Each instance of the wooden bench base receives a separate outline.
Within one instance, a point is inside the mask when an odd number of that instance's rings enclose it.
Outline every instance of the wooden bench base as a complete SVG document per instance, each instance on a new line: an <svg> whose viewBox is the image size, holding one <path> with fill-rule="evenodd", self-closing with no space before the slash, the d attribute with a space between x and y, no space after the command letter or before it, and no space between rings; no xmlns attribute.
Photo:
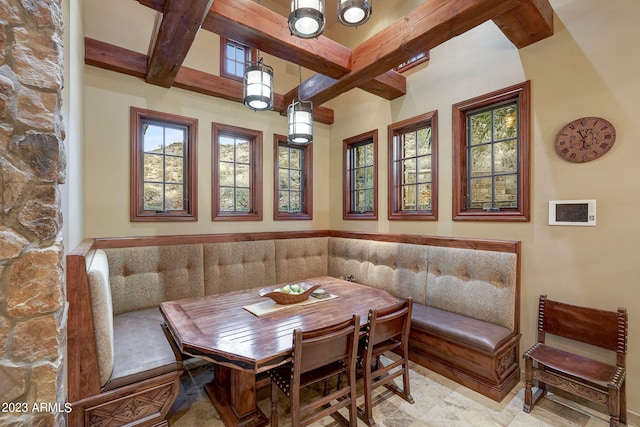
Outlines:
<svg viewBox="0 0 640 427"><path fill-rule="evenodd" d="M431 335L412 331L410 337L409 359L431 370L490 398L500 403L518 383L520 379L520 373L518 361L520 335L515 335L500 346L494 354L489 354Z"/></svg>
<svg viewBox="0 0 640 427"><path fill-rule="evenodd" d="M180 377L183 371L176 371L164 375L99 394L90 397L76 402L72 402L72 410L68 416L68 426L71 427L124 425L144 427L151 426L167 426L166 416L177 397L180 390Z"/></svg>

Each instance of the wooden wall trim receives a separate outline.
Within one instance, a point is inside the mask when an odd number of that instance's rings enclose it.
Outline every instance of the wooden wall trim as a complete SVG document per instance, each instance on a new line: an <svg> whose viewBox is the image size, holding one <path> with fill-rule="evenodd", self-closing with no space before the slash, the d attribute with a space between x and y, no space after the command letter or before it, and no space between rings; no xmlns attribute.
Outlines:
<svg viewBox="0 0 640 427"><path fill-rule="evenodd" d="M513 240L485 239L473 238L383 233L374 233L333 230L309 230L307 231L295 231L211 234L118 237L95 238L95 247L100 249L151 246L194 244L232 242L319 237L339 237L404 243L440 246L513 253L519 254L520 242Z"/></svg>
<svg viewBox="0 0 640 427"><path fill-rule="evenodd" d="M196 235L176 235L154 236L126 237L104 238L96 238L96 248L117 248L170 245L177 245L234 242L280 239L309 238L314 237L328 237L330 232L327 230L310 230L308 231L259 232L249 233L202 234Z"/></svg>
<svg viewBox="0 0 640 427"><path fill-rule="evenodd" d="M514 253L518 254L519 260L519 252L520 242L509 240L486 239L455 237L431 236L407 234L377 233L356 232L346 231L330 230L330 237L352 238L359 239L392 242L405 243L446 247L492 251Z"/></svg>

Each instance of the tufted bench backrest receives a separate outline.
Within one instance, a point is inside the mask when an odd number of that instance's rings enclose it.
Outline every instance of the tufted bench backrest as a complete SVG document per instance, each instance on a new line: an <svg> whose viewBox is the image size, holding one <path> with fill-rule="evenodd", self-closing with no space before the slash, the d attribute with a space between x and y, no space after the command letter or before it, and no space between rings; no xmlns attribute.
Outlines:
<svg viewBox="0 0 640 427"><path fill-rule="evenodd" d="M276 277L277 283L284 283L302 280L308 278L323 276L327 276L328 244L328 237L315 237L313 238L279 239L275 240L275 255Z"/></svg>
<svg viewBox="0 0 640 427"><path fill-rule="evenodd" d="M368 280L366 284L370 286L383 289L395 296L402 298L412 297L415 303L425 304L426 295L428 260L428 246L404 243L371 241L369 248Z"/></svg>
<svg viewBox="0 0 640 427"><path fill-rule="evenodd" d="M206 295L221 293L262 286L267 287L276 284L275 244L273 240L260 240L256 241L226 242L204 244L204 269L205 291Z"/></svg>
<svg viewBox="0 0 640 427"><path fill-rule="evenodd" d="M357 283L368 284L368 275L370 262L369 259L369 250L371 242L367 240L336 237L330 237L328 247L328 274L333 277L345 277L352 276Z"/></svg>
<svg viewBox="0 0 640 427"><path fill-rule="evenodd" d="M512 253L456 248L429 246L429 267L426 291L426 305L502 326L514 331L515 314L517 297L517 255Z"/></svg>
<svg viewBox="0 0 640 427"><path fill-rule="evenodd" d="M200 296L204 296L203 252L201 244L173 245L138 247L116 248L105 249L109 261L111 290L113 299L113 315L159 306L160 302Z"/></svg>

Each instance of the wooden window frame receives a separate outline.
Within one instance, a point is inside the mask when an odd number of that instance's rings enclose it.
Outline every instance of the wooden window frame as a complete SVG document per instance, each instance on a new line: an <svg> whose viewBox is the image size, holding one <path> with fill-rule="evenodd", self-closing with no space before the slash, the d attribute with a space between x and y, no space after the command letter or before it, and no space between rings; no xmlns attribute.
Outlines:
<svg viewBox="0 0 640 427"><path fill-rule="evenodd" d="M287 136L283 135L274 134L273 141L274 139L274 212L273 216L274 220L311 220L313 209L313 144L304 146L288 143ZM284 145L299 149L303 151L303 172L302 211L292 213L279 211L279 189L278 185L279 179L279 168L278 155L279 147Z"/></svg>
<svg viewBox="0 0 640 427"><path fill-rule="evenodd" d="M253 130L229 125L216 123L212 123L212 221L261 221L263 218L262 197L263 179L263 171L262 158L263 154L262 131ZM248 212L220 212L219 185L219 165L218 158L219 138L221 134L235 136L249 139L250 143L250 193L251 197L250 204L250 208Z"/></svg>
<svg viewBox="0 0 640 427"><path fill-rule="evenodd" d="M185 221L197 221L198 216L197 189L197 145L198 119L138 108L131 106L130 111L130 222L162 222ZM175 125L187 128L187 139L184 156L185 162L183 177L185 188L186 209L182 210L158 212L144 209L143 197L144 193L143 181L144 177L144 143L141 130L144 121L152 121L168 125Z"/></svg>
<svg viewBox="0 0 640 427"><path fill-rule="evenodd" d="M343 140L343 220L355 219L362 220L378 220L378 130L376 129L347 139ZM373 179L374 194L373 211L367 212L357 212L352 209L351 194L353 190L353 183L350 174L349 163L350 150L355 146L370 140L373 145L373 160L374 164Z"/></svg>
<svg viewBox="0 0 640 427"><path fill-rule="evenodd" d="M530 221L530 157L531 145L530 140L531 118L531 103L530 80L520 84L515 85L452 105L453 116L453 220L497 221L524 222ZM468 191L467 138L466 120L468 112L506 102L512 100L517 101L518 117L518 145L519 149L518 166L519 174L517 187L519 200L519 208L511 209L504 209L497 212L489 212L482 210L470 210L466 208L466 200Z"/></svg>
<svg viewBox="0 0 640 427"><path fill-rule="evenodd" d="M244 79L244 75L240 76L230 73L226 72L226 63L227 59L226 52L227 42L230 42L245 48L245 62L257 62L257 49L248 46L242 43L220 36L220 76L234 80L241 81L241 83Z"/></svg>
<svg viewBox="0 0 640 427"><path fill-rule="evenodd" d="M388 126L388 220L411 220L434 221L438 219L438 136L437 111L432 111ZM420 210L408 211L402 211L400 207L402 195L400 169L396 167L396 160L394 157L396 141L396 136L407 132L419 130L427 127L431 127L431 136L432 140L431 147L432 184L431 211Z"/></svg>

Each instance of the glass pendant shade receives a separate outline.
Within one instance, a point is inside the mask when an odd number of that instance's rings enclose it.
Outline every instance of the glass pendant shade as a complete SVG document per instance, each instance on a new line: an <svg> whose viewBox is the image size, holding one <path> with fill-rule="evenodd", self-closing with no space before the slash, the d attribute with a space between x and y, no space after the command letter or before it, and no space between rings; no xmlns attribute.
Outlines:
<svg viewBox="0 0 640 427"><path fill-rule="evenodd" d="M313 113L312 115L313 106L311 101L306 101L294 100L289 106L287 111L288 123L288 142L295 144L306 145L311 143L313 139Z"/></svg>
<svg viewBox="0 0 640 427"><path fill-rule="evenodd" d="M368 20L371 15L372 9L370 0L338 0L338 10L337 15L340 22L345 25L355 27L364 24Z"/></svg>
<svg viewBox="0 0 640 427"><path fill-rule="evenodd" d="M288 23L291 34L301 38L313 38L318 36L323 32L325 27L324 0L292 0L291 5L291 12L288 18Z"/></svg>
<svg viewBox="0 0 640 427"><path fill-rule="evenodd" d="M243 102L249 108L255 110L272 110L274 103L273 78L273 71L272 67L263 64L260 58L257 63L249 63L245 70L244 81L243 87L244 91Z"/></svg>

